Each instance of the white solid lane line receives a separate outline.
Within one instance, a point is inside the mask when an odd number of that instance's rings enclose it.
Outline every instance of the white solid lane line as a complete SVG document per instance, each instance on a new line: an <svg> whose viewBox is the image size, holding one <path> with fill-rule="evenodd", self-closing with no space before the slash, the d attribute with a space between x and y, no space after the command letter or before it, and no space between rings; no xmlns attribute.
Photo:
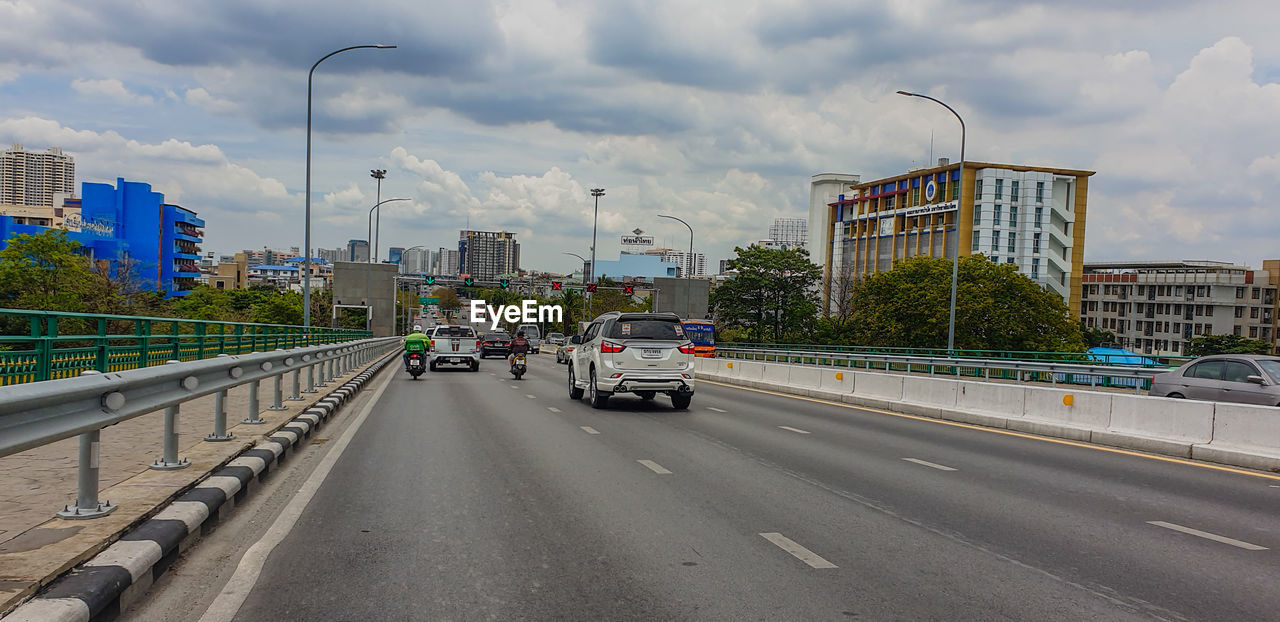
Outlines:
<svg viewBox="0 0 1280 622"><path fill-rule="evenodd" d="M353 438L379 402L395 374L388 374L373 392L369 400L335 442L331 450L322 459L260 539L246 550L231 577L200 618L200 622L220 622L232 620L254 587L269 554L289 533Z"/></svg>
<svg viewBox="0 0 1280 622"><path fill-rule="evenodd" d="M779 533L773 532L758 534L813 568L818 569L829 569L838 567L815 553Z"/></svg>
<svg viewBox="0 0 1280 622"><path fill-rule="evenodd" d="M536 397L535 395L531 394L526 394L526 397L530 399L535 399Z"/></svg>
<svg viewBox="0 0 1280 622"><path fill-rule="evenodd" d="M561 410L555 407L547 407L547 410L554 413L558 413L562 412Z"/></svg>
<svg viewBox="0 0 1280 622"><path fill-rule="evenodd" d="M1192 535L1226 544L1240 548L1253 551L1268 550L1267 547L1260 546L1234 539L1163 521L1147 521L1149 524Z"/></svg>
<svg viewBox="0 0 1280 622"><path fill-rule="evenodd" d="M510 385L510 388L514 389L518 389L519 387L519 385Z"/></svg>
<svg viewBox="0 0 1280 622"><path fill-rule="evenodd" d="M601 434L599 431L589 426L580 426L581 429L588 434L595 435Z"/></svg>
<svg viewBox="0 0 1280 622"><path fill-rule="evenodd" d="M707 407L708 409L709 410L720 413L725 413L728 411L714 407Z"/></svg>
<svg viewBox="0 0 1280 622"><path fill-rule="evenodd" d="M636 461L658 474L672 474L672 472L657 464L657 463L650 460L641 459Z"/></svg>
<svg viewBox="0 0 1280 622"><path fill-rule="evenodd" d="M957 469L943 465L927 461L914 458L903 458L903 460L917 464L944 471L956 471Z"/></svg>
<svg viewBox="0 0 1280 622"><path fill-rule="evenodd" d="M800 429L788 426L777 426L778 428L800 434L810 434L810 432Z"/></svg>

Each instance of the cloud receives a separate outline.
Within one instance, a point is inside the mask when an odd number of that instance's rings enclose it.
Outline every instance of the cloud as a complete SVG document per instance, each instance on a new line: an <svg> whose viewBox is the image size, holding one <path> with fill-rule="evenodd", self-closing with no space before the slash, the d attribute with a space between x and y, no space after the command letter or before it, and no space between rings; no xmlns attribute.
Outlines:
<svg viewBox="0 0 1280 622"><path fill-rule="evenodd" d="M183 99L188 105L198 106L216 114L227 114L235 111L237 107L235 103L225 99L220 99L213 96L204 87L197 87L186 90Z"/></svg>
<svg viewBox="0 0 1280 622"><path fill-rule="evenodd" d="M99 80L81 79L71 81L71 88L82 94L92 96L103 96L120 103L146 105L154 104L154 100L151 96L135 94L129 91L119 79L103 79Z"/></svg>

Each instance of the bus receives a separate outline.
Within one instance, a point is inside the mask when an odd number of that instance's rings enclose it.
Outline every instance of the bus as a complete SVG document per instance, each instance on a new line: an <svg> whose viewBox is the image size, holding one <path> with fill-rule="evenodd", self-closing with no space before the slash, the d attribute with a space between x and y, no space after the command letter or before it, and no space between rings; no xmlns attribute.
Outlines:
<svg viewBox="0 0 1280 622"><path fill-rule="evenodd" d="M711 320L699 319L687 319L682 321L682 326L686 336L690 339L695 348L695 357L714 358L715 354L714 333L714 324Z"/></svg>

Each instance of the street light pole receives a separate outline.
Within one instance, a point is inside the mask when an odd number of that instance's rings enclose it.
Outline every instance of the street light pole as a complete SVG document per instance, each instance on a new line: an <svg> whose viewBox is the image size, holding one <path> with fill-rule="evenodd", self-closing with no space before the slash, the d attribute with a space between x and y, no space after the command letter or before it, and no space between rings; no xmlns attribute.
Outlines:
<svg viewBox="0 0 1280 622"><path fill-rule="evenodd" d="M605 194L605 189L601 188L595 188L590 191L595 200L595 204L593 222L593 235L591 248L590 279L593 283L595 279L596 250L598 215L598 210L599 198ZM587 278L584 272L584 283Z"/></svg>
<svg viewBox="0 0 1280 622"><path fill-rule="evenodd" d="M694 270L694 254L693 250L694 242L694 232L692 227L685 221L674 216L664 215L659 215L659 217L675 220L683 224L689 229L690 235L689 253L686 260L686 279L690 279L687 284L686 291L686 310L685 319L690 319L690 309L692 294L692 277Z"/></svg>
<svg viewBox="0 0 1280 622"><path fill-rule="evenodd" d="M923 98L934 102L942 106L952 113L960 123L962 132L959 172L957 199L958 203L955 220L956 236L956 242L953 256L952 277L950 295L948 339L948 350L949 354L955 350L955 326L957 295L959 251L959 224L960 208L963 204L963 196L966 184L964 183L963 174L965 163L966 127L964 120L955 109L938 99L922 94L899 90L898 94L906 96Z"/></svg>
<svg viewBox="0 0 1280 622"><path fill-rule="evenodd" d="M380 188L381 182L385 177L387 171L383 170L373 169L370 176L377 180L376 203L381 204L380 193ZM378 249L377 236L380 229L380 209L377 210L376 222L378 226L374 230L375 239L369 241L372 242L372 257L376 263L378 255Z"/></svg>
<svg viewBox="0 0 1280 622"><path fill-rule="evenodd" d="M579 253L573 252L563 251L564 255L571 255L576 257L582 261L582 315L586 315L586 257L579 255Z"/></svg>
<svg viewBox="0 0 1280 622"><path fill-rule="evenodd" d="M325 60L339 53L355 49L371 48L380 49L394 49L395 45L376 44L378 45L363 45L346 47L332 52L319 59L311 68L308 75L306 137L305 212L304 243L305 249L304 262L304 327L311 327L310 309L311 242L311 162L312 140L311 136L312 116L312 86L314 73L319 64Z"/></svg>
<svg viewBox="0 0 1280 622"><path fill-rule="evenodd" d="M372 256L367 257L366 280L366 294L364 303L369 309L367 316L367 323L366 330L371 330L372 317L372 307L370 295ZM395 198L377 202L369 211L369 231L368 235L370 240L374 232L373 229L373 212L379 208L381 204L397 201L406 201L412 199L404 198Z"/></svg>

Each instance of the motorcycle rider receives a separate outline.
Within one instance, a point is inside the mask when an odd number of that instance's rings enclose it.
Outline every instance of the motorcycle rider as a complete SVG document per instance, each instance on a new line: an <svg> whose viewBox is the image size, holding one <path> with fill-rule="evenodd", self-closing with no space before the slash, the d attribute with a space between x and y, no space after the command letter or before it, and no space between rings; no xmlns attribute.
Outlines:
<svg viewBox="0 0 1280 622"><path fill-rule="evenodd" d="M419 353L425 355L429 341L429 337L423 333L421 325L414 325L414 332L406 336L403 341L405 351L402 356L406 372L409 370L409 357L411 353Z"/></svg>
<svg viewBox="0 0 1280 622"><path fill-rule="evenodd" d="M516 354L527 354L531 348L523 330L519 330L515 338L511 342L509 359L509 365L514 366Z"/></svg>

